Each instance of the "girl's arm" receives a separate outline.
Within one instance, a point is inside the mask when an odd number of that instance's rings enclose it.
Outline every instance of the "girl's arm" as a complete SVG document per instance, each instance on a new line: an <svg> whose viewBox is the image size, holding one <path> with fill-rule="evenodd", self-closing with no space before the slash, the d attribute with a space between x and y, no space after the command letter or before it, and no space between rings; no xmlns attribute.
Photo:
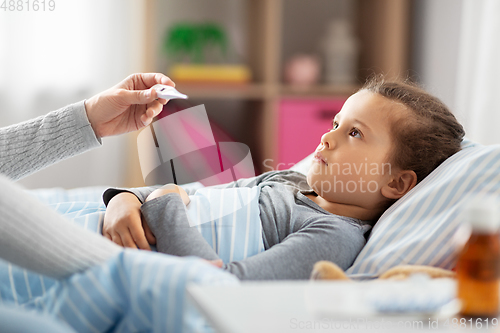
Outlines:
<svg viewBox="0 0 500 333"><path fill-rule="evenodd" d="M107 207L103 225L103 235L109 239L122 246L150 250L149 244L155 244L155 236L152 235L147 225L141 219L140 207L154 191L161 189L161 185L156 186L135 188L111 188L106 190L103 195L103 200ZM240 179L234 182L213 186L211 188L219 189L239 187L253 187L273 177L279 177L288 171L281 172L271 171L255 177ZM194 194L195 190L183 191L188 195ZM187 198L185 199L187 205Z"/></svg>
<svg viewBox="0 0 500 333"><path fill-rule="evenodd" d="M186 191L181 187L175 184L167 184L161 188L154 191L146 198L146 201L149 201L164 195L171 193L174 193L179 194L185 206L189 205L190 199Z"/></svg>
<svg viewBox="0 0 500 333"><path fill-rule="evenodd" d="M156 241L147 224L143 224L140 209L141 203L135 195L129 192L122 192L115 196L108 203L103 223L103 236L121 246L133 248L139 248L145 250L151 250L149 243L154 245Z"/></svg>
<svg viewBox="0 0 500 333"><path fill-rule="evenodd" d="M189 223L186 213L185 206L180 196L176 193L170 193L148 201L141 206L141 212L146 223L148 224L156 239L156 244L158 252L180 256L186 256L193 255L208 260L215 260L220 259L210 246L204 239L196 228L192 228Z"/></svg>
<svg viewBox="0 0 500 333"><path fill-rule="evenodd" d="M350 266L365 243L364 229L341 220L337 221L326 221L318 219L307 224L307 226L289 235L280 243L275 245L261 253L243 260L229 263L222 268L232 273L242 280L308 279L314 265L317 261L326 260L334 262L344 270ZM141 208L145 220L155 236L158 251L168 254L180 256L196 256L209 260L220 259L216 253L196 228L189 225L182 200L175 194L169 194L144 203Z"/></svg>
<svg viewBox="0 0 500 333"><path fill-rule="evenodd" d="M270 171L254 177L249 178L245 178L239 179L233 182L212 186L209 188L219 189L241 187L252 187L257 186L261 183L266 181L271 178L278 176L283 173L290 172L293 171ZM162 187L162 185L157 185L153 186L150 186L134 188L110 188L106 190L103 194L103 202L107 205L112 198L118 194L124 192L128 192L134 194L138 199L141 203L145 203L148 196L154 191ZM197 190L188 190L185 192L189 195L194 194Z"/></svg>
<svg viewBox="0 0 500 333"><path fill-rule="evenodd" d="M140 209L141 203L133 193L126 191L118 194L111 199L108 203L103 225L103 236L121 246L146 250L151 250L149 244L155 244L156 240L154 236L151 232L147 224L142 221ZM187 205L190 199L185 190L174 184L168 184L159 189L154 190L145 200L148 201L160 196L170 193L175 193L180 195L184 204Z"/></svg>

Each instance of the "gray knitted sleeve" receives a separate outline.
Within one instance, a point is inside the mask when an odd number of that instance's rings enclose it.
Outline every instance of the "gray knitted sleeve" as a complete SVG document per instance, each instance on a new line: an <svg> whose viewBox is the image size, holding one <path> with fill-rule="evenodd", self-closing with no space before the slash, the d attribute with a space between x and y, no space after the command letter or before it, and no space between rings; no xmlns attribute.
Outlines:
<svg viewBox="0 0 500 333"><path fill-rule="evenodd" d="M0 175L0 258L33 271L56 278L62 278L105 261L122 250L122 248L103 237L85 230L62 217L27 193L24 189L4 176ZM18 179L50 164L100 145L87 119L84 103L80 102L50 113L44 116L19 124L0 129L0 171L12 179Z"/></svg>
<svg viewBox="0 0 500 333"><path fill-rule="evenodd" d="M0 173L14 180L19 179L56 162L83 152L100 145L100 139L96 138L86 115L84 100L34 119L0 129Z"/></svg>

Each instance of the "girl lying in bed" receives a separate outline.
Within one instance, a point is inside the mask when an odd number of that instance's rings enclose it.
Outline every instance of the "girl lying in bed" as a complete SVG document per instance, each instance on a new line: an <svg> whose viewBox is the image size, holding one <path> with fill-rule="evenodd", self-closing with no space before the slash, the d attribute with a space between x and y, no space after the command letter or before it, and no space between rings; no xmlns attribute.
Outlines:
<svg viewBox="0 0 500 333"><path fill-rule="evenodd" d="M459 151L464 130L444 104L419 88L405 83L374 79L347 99L341 110L334 118L332 129L322 136L307 176L293 171L271 171L255 177L217 186L219 188L256 187L260 189L259 204L262 235L265 251L240 261L228 262L221 267L244 280L271 279L308 279L315 262L322 260L332 261L345 270L351 265L364 245L366 236L375 222L389 206L408 192L448 157ZM104 198L107 208L103 230L104 235L120 245L147 249L155 240L160 252L181 256L193 255L212 261L220 258L197 230L189 225L185 210L190 198L183 189L174 185L163 188L149 187L125 190L110 189L105 192Z"/></svg>

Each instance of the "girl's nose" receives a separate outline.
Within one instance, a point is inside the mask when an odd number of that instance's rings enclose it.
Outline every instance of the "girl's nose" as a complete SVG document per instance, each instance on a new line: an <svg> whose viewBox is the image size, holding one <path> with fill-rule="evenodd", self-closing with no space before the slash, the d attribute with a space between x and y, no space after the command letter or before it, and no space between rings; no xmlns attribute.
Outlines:
<svg viewBox="0 0 500 333"><path fill-rule="evenodd" d="M321 138L321 144L319 145L322 145L324 149L332 149L334 148L336 143L334 139L333 132L334 131L332 131L325 133Z"/></svg>

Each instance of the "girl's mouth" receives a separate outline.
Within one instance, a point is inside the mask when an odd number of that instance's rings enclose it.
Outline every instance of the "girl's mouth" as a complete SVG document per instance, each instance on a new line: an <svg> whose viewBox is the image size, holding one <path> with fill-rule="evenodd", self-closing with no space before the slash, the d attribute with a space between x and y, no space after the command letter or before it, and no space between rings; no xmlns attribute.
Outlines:
<svg viewBox="0 0 500 333"><path fill-rule="evenodd" d="M314 155L314 161L320 163L324 163L327 167L328 165L328 164L325 158L318 152L317 151Z"/></svg>

